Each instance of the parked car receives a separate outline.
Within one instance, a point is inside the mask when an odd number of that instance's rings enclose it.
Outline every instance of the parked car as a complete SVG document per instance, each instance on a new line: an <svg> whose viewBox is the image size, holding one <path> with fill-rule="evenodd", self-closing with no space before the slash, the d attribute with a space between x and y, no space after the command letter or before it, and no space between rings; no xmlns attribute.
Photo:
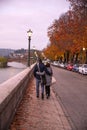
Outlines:
<svg viewBox="0 0 87 130"><path fill-rule="evenodd" d="M53 64L53 65L58 66L58 61L54 61Z"/></svg>
<svg viewBox="0 0 87 130"><path fill-rule="evenodd" d="M68 63L65 63L64 66L65 69L67 69Z"/></svg>
<svg viewBox="0 0 87 130"><path fill-rule="evenodd" d="M72 64L68 64L67 66L67 70L70 70L71 71L73 67L73 65Z"/></svg>
<svg viewBox="0 0 87 130"><path fill-rule="evenodd" d="M73 71L78 72L79 70L79 64L74 64L72 70Z"/></svg>
<svg viewBox="0 0 87 130"><path fill-rule="evenodd" d="M87 74L87 64L81 64L83 65L79 67L79 73L86 74Z"/></svg>
<svg viewBox="0 0 87 130"><path fill-rule="evenodd" d="M64 68L64 64L62 63L61 63L58 65L62 68Z"/></svg>

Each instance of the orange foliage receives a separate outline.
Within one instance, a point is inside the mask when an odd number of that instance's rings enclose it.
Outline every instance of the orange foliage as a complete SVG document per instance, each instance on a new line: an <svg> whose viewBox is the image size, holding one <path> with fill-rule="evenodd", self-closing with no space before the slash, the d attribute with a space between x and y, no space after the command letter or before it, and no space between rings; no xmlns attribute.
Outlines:
<svg viewBox="0 0 87 130"><path fill-rule="evenodd" d="M74 1L76 0L67 0L70 1L72 8L73 6L72 10L70 10L66 13L62 15L61 16L59 19L54 21L52 25L48 28L48 36L50 41L50 45L45 49L45 54L49 57L51 57L51 59L54 59L55 56L59 56L64 54L67 50L73 54L78 53L80 53L81 50L84 46L87 50L87 14L86 16L87 12L87 7L86 9L87 2L86 4L84 0ZM78 8L78 10L75 9Z"/></svg>

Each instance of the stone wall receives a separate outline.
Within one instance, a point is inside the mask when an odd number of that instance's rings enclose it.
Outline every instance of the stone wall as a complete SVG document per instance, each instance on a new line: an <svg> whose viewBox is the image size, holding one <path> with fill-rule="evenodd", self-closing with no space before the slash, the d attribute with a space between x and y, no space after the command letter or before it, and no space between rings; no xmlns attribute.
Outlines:
<svg viewBox="0 0 87 130"><path fill-rule="evenodd" d="M14 116L18 106L21 100L22 99L26 89L28 85L29 81L32 76L33 69L34 65L31 65L33 66L27 68L21 72L5 82L1 84L0 85L0 130L8 130L10 124Z"/></svg>

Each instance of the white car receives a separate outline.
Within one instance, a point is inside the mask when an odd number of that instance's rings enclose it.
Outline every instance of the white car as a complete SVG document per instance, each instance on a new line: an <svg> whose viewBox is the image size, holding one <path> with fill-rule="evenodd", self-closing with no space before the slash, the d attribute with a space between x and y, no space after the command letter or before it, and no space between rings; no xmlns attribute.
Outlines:
<svg viewBox="0 0 87 130"><path fill-rule="evenodd" d="M53 64L53 65L58 66L58 61L54 61Z"/></svg>
<svg viewBox="0 0 87 130"><path fill-rule="evenodd" d="M87 74L87 64L83 64L83 65L79 67L79 73L86 74Z"/></svg>
<svg viewBox="0 0 87 130"><path fill-rule="evenodd" d="M58 65L62 68L64 68L64 64L62 63L61 63Z"/></svg>

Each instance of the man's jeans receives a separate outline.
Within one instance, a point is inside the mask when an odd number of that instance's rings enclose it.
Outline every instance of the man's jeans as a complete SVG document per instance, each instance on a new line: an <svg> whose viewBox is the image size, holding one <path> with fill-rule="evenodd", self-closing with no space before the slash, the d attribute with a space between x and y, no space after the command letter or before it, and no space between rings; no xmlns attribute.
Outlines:
<svg viewBox="0 0 87 130"><path fill-rule="evenodd" d="M41 86L41 93L44 94L44 85L42 84L41 83L41 80L36 79L36 93L38 97L39 95L39 90L40 84Z"/></svg>

